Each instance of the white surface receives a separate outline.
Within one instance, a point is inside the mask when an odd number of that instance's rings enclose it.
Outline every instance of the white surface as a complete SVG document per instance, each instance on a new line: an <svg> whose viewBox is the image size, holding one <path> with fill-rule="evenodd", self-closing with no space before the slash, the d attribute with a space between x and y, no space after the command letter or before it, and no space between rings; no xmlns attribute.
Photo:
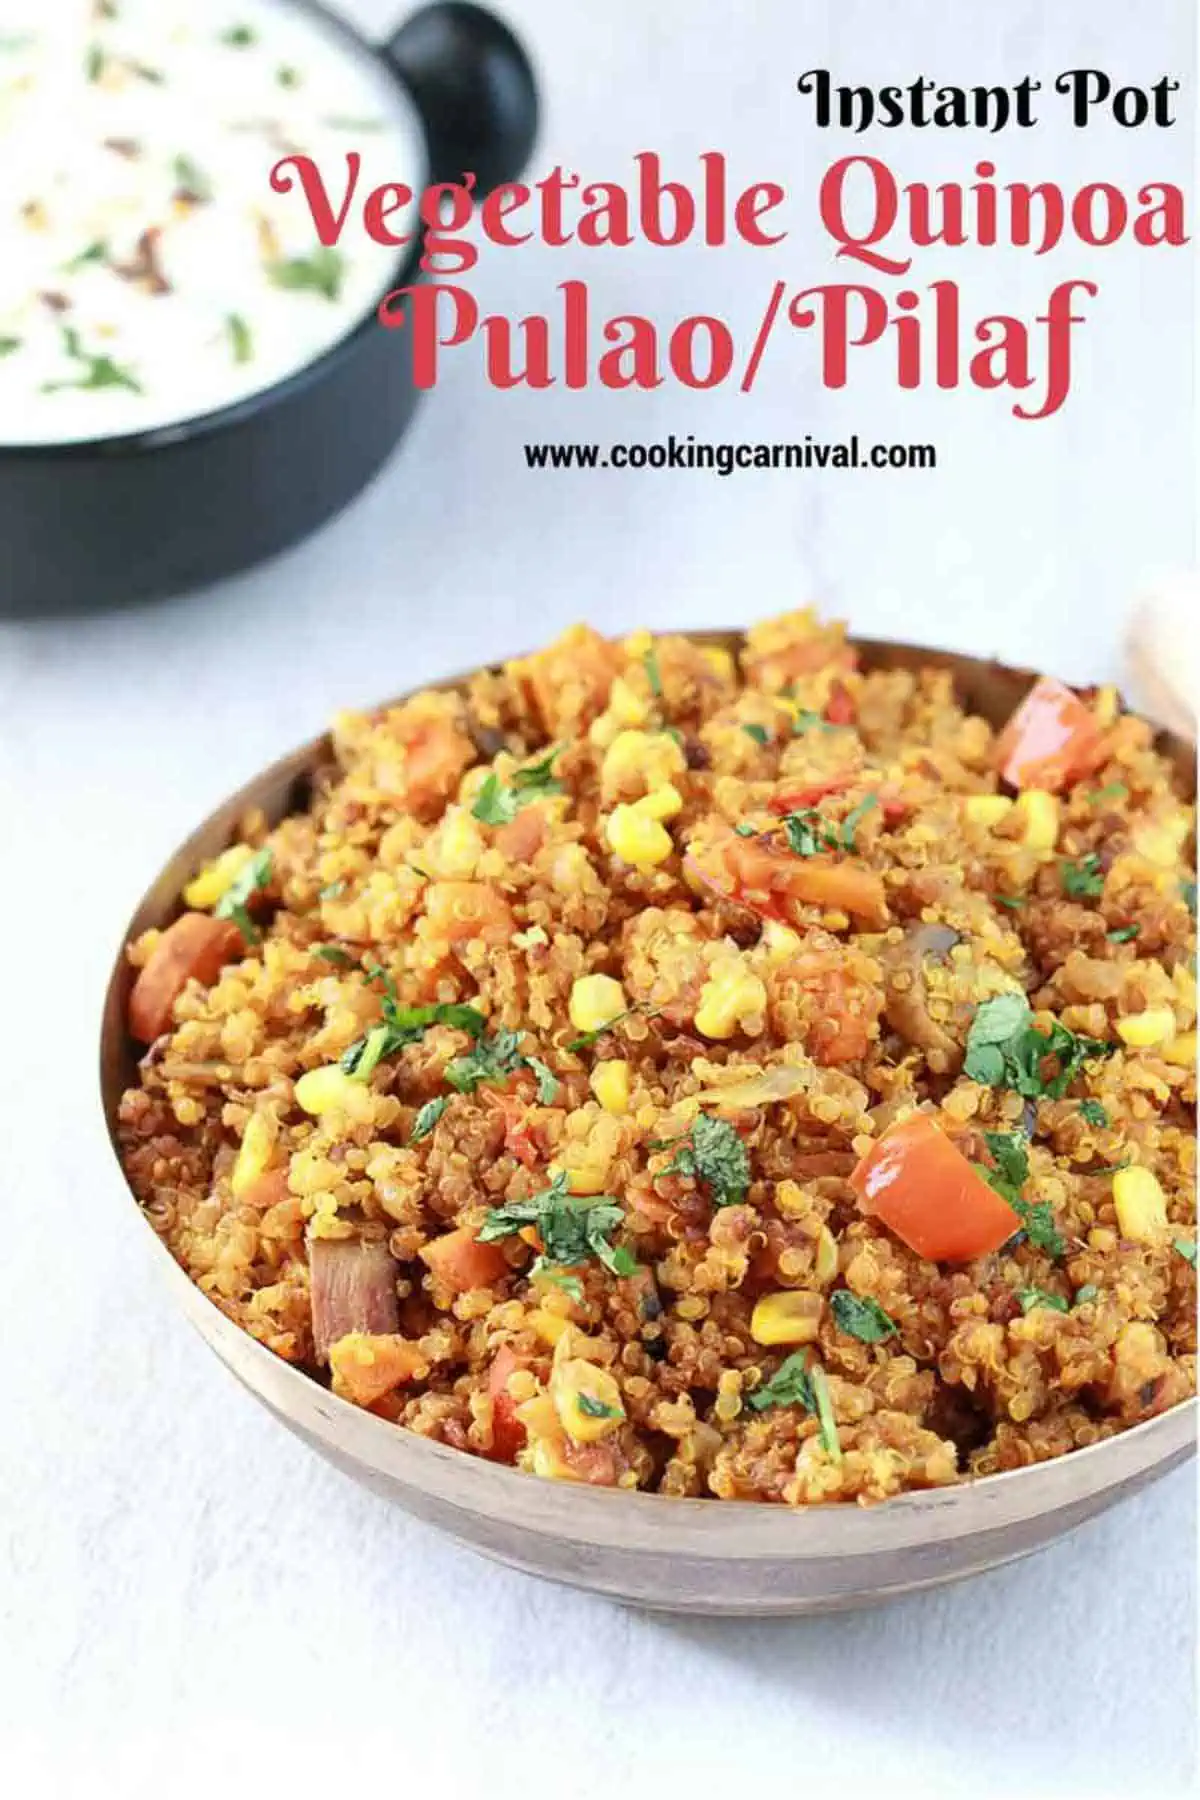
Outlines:
<svg viewBox="0 0 1200 1800"><path fill-rule="evenodd" d="M459 360L375 490L312 545L201 600L91 622L0 628L0 749L6 1021L3 1093L5 1235L0 1280L7 1395L0 1472L0 1764L30 1753L22 1795L247 1793L568 1794L694 1792L835 1792L834 1782L940 1795L1180 1793L1193 1765L1194 1477L1186 1470L1039 1559L884 1613L789 1625L669 1623L554 1590L472 1559L358 1491L270 1423L171 1315L108 1161L93 1094L98 990L130 905L185 826L276 751L311 733L337 703L371 698L541 637L580 614L614 626L740 620L818 591L867 629L997 651L1084 677L1114 673L1122 609L1155 568L1189 560L1188 264L1113 250L1098 257L1102 288L1069 408L1050 424L1015 425L988 395L900 396L877 384L823 397L797 355L754 398L486 393L474 364ZM1187 5L819 3L719 4L510 0L553 84L541 166L560 154L599 176L650 144L672 158L726 145L745 179L782 172L803 196L842 141L807 130L792 73L829 61L848 78L1012 79L1090 60L1128 77L1193 72ZM740 440L853 427L877 436L938 437L946 462L938 477L530 475L518 457L525 437L646 436L672 429ZM751 312L774 273L817 273L817 250L798 235L784 256L621 252L587 266L607 310ZM1003 171L1185 179L1185 135L1043 130L994 145ZM535 251L490 254L475 278L490 307L517 312L548 300L564 264ZM1063 268L961 253L988 304L1031 312ZM889 140L905 168L970 167L968 148L928 137ZM358 0L359 17L382 25L387 0Z"/></svg>

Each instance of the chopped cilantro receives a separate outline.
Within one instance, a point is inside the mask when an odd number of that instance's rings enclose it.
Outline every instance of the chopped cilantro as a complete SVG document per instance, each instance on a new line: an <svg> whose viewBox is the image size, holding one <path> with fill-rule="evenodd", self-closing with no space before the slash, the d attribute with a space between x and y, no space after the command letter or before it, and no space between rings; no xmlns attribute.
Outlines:
<svg viewBox="0 0 1200 1800"><path fill-rule="evenodd" d="M318 898L323 901L336 900L345 890L347 884L342 880L337 880L322 887L319 891Z"/></svg>
<svg viewBox="0 0 1200 1800"><path fill-rule="evenodd" d="M451 1101L449 1096L440 1096L425 1103L417 1113L409 1139L410 1144L418 1143L431 1134Z"/></svg>
<svg viewBox="0 0 1200 1800"><path fill-rule="evenodd" d="M1089 1303L1099 1298L1099 1288L1094 1284L1088 1283L1078 1289L1075 1295L1073 1304L1077 1306Z"/></svg>
<svg viewBox="0 0 1200 1800"><path fill-rule="evenodd" d="M1107 933L1108 941L1118 944L1131 941L1139 935L1140 926L1135 923L1113 929Z"/></svg>
<svg viewBox="0 0 1200 1800"><path fill-rule="evenodd" d="M823 1369L817 1364L809 1365L806 1352L798 1351L788 1356L771 1379L751 1394L748 1401L751 1408L761 1411L778 1406L800 1406L817 1417L820 1425L820 1440L827 1453L836 1460L840 1460L842 1454L826 1378Z"/></svg>
<svg viewBox="0 0 1200 1800"><path fill-rule="evenodd" d="M276 72L276 78L278 85L286 89L293 89L300 85L301 76L298 70L288 65L281 65Z"/></svg>
<svg viewBox="0 0 1200 1800"><path fill-rule="evenodd" d="M644 653L642 660L652 694L657 698L662 698L663 688L656 650L653 646Z"/></svg>
<svg viewBox="0 0 1200 1800"><path fill-rule="evenodd" d="M1081 1101L1079 1108L1080 1115L1087 1123L1100 1128L1106 1128L1110 1122L1109 1116L1104 1106L1099 1102L1091 1098Z"/></svg>
<svg viewBox="0 0 1200 1800"><path fill-rule="evenodd" d="M12 336L0 336L0 357L4 357L13 353L20 348L22 340Z"/></svg>
<svg viewBox="0 0 1200 1800"><path fill-rule="evenodd" d="M998 904L1014 910L1021 909L1027 904L1024 896L1014 896L998 894L994 897Z"/></svg>
<svg viewBox="0 0 1200 1800"><path fill-rule="evenodd" d="M870 811L878 805L878 795L870 792L848 814L842 824L841 837L842 847L850 851L854 846L854 837L859 823Z"/></svg>
<svg viewBox="0 0 1200 1800"><path fill-rule="evenodd" d="M1028 1141L1024 1133L1017 1131L1007 1132L984 1132L985 1142L1001 1180L1010 1188L1019 1194L1028 1176Z"/></svg>
<svg viewBox="0 0 1200 1800"><path fill-rule="evenodd" d="M814 727L825 727L825 722L820 713L808 709L800 708L793 717L792 725L793 735L802 735Z"/></svg>
<svg viewBox="0 0 1200 1800"><path fill-rule="evenodd" d="M1128 787L1120 781L1114 781L1090 793L1087 797L1090 804L1099 804L1109 800L1114 800L1128 797Z"/></svg>
<svg viewBox="0 0 1200 1800"><path fill-rule="evenodd" d="M107 61L106 54L102 46L94 42L88 47L85 57L85 75L88 83L95 83L99 81L105 69Z"/></svg>
<svg viewBox="0 0 1200 1800"><path fill-rule="evenodd" d="M240 49L252 47L257 41L257 34L252 27L245 25L237 25L228 29L221 34L220 41L228 47Z"/></svg>
<svg viewBox="0 0 1200 1800"><path fill-rule="evenodd" d="M784 816L783 824L789 847L793 853L803 857L811 856L824 849L836 849L842 846L838 832L825 820L817 809L809 807Z"/></svg>
<svg viewBox="0 0 1200 1800"><path fill-rule="evenodd" d="M624 1009L603 1025L586 1031L569 1041L566 1048L573 1052L593 1047L601 1038L610 1032L620 1023L633 1015L637 1007Z"/></svg>
<svg viewBox="0 0 1200 1800"><path fill-rule="evenodd" d="M756 828L752 825L746 822L739 822L734 828L737 835L744 838L751 838L758 835Z"/></svg>
<svg viewBox="0 0 1200 1800"><path fill-rule="evenodd" d="M1034 1027L1032 1010L1024 994L1008 993L983 1002L977 1007L967 1038L964 1071L969 1078L987 1086L1008 1088L1027 1098L1062 1097L1086 1061L1112 1054L1116 1045L1074 1033L1055 1020L1046 1034ZM1042 1067L1050 1056L1057 1060L1059 1073L1046 1080Z"/></svg>
<svg viewBox="0 0 1200 1800"><path fill-rule="evenodd" d="M137 393L145 391L130 372L122 368L106 355L93 355L84 351L77 331L72 327L64 327L64 349L69 358L83 365L84 373L76 380L43 383L40 391L48 393L69 389L95 389L118 387Z"/></svg>
<svg viewBox="0 0 1200 1800"><path fill-rule="evenodd" d="M1065 893L1072 898L1091 898L1101 896L1104 888L1104 877L1097 853L1089 852L1076 861L1064 860L1061 865L1062 885Z"/></svg>
<svg viewBox="0 0 1200 1800"><path fill-rule="evenodd" d="M509 1076L521 1068L525 1061L520 1048L522 1034L502 1028L490 1037L480 1037L473 1049L465 1055L451 1061L444 1070L446 1080L459 1092L472 1093L479 1085L503 1085Z"/></svg>
<svg viewBox="0 0 1200 1800"><path fill-rule="evenodd" d="M771 735L765 727L757 723L747 723L742 726L743 731L758 744L765 747L771 740Z"/></svg>
<svg viewBox="0 0 1200 1800"><path fill-rule="evenodd" d="M478 1234L480 1242L493 1242L519 1233L526 1225L535 1227L543 1249L530 1270L532 1276L578 1266L594 1257L614 1275L627 1276L636 1271L636 1260L624 1246L614 1246L610 1239L625 1217L621 1205L611 1196L577 1197L570 1194L568 1177L564 1171L555 1177L549 1188L525 1201L510 1202L489 1212Z"/></svg>
<svg viewBox="0 0 1200 1800"><path fill-rule="evenodd" d="M249 327L241 315L235 313L227 316L226 326L230 341L235 364L242 365L252 360L254 352L252 335Z"/></svg>
<svg viewBox="0 0 1200 1800"><path fill-rule="evenodd" d="M718 1207L740 1203L745 1199L750 1180L750 1163L745 1145L734 1127L727 1121L701 1114L695 1121L690 1131L679 1143L674 1156L664 1169L663 1174L677 1173L704 1183L709 1190L713 1204Z"/></svg>
<svg viewBox="0 0 1200 1800"><path fill-rule="evenodd" d="M273 261L268 266L268 276L274 285L284 290L316 292L332 303L340 298L345 272L345 260L337 251L327 246L320 246L309 256L301 256Z"/></svg>
<svg viewBox="0 0 1200 1800"><path fill-rule="evenodd" d="M90 264L100 264L105 262L110 251L106 240L99 239L93 241L75 256L63 265L64 272L75 272Z"/></svg>
<svg viewBox="0 0 1200 1800"><path fill-rule="evenodd" d="M622 1407L610 1405L582 1391L577 1394L578 1408L585 1416L608 1419L620 1419L625 1417Z"/></svg>
<svg viewBox="0 0 1200 1800"><path fill-rule="evenodd" d="M1181 1237L1173 1240L1173 1247L1194 1270L1197 1266L1197 1245L1195 1240L1189 1240Z"/></svg>
<svg viewBox="0 0 1200 1800"><path fill-rule="evenodd" d="M752 1409L761 1411L778 1406L801 1406L815 1414L816 1405L806 1352L798 1351L788 1356L771 1379L752 1392L748 1398L748 1404Z"/></svg>
<svg viewBox="0 0 1200 1800"><path fill-rule="evenodd" d="M1180 894L1189 910L1195 915L1197 908L1197 882L1193 879L1185 879L1180 882L1179 887Z"/></svg>
<svg viewBox="0 0 1200 1800"><path fill-rule="evenodd" d="M515 771L510 785L505 786L494 771L487 776L472 807L472 815L484 823L499 825L511 822L523 806L541 797L563 793L563 784L552 776L553 765L562 748L555 745L539 762Z"/></svg>
<svg viewBox="0 0 1200 1800"><path fill-rule="evenodd" d="M337 967L347 968L356 966L354 958L342 947L334 944L323 944L315 947L313 954L319 958Z"/></svg>
<svg viewBox="0 0 1200 1800"><path fill-rule="evenodd" d="M831 1297L830 1304L835 1322L842 1331L868 1344L880 1342L897 1333L898 1329L894 1321L882 1306L871 1297L857 1295L846 1289L836 1291Z"/></svg>
<svg viewBox="0 0 1200 1800"><path fill-rule="evenodd" d="M441 1024L464 1030L477 1037L486 1030L486 1020L475 1008L460 1004L437 1004L422 1006L404 1006L398 1003L393 983L377 965L368 965L366 971L371 978L383 980L387 989L382 1004L383 1022L348 1048L341 1058L341 1066L348 1073L364 1083L382 1060L408 1045L418 1041L432 1025Z"/></svg>
<svg viewBox="0 0 1200 1800"><path fill-rule="evenodd" d="M1022 1223L1023 1232L1032 1248L1040 1249L1056 1260L1062 1257L1065 1252L1065 1242L1056 1225L1052 1208L1048 1202L1028 1202L1020 1200L1011 1203Z"/></svg>
<svg viewBox="0 0 1200 1800"><path fill-rule="evenodd" d="M1068 1302L1060 1296L1049 1293L1034 1286L1018 1289L1016 1296L1024 1313L1028 1313L1036 1307L1043 1307L1064 1313L1069 1312L1070 1308Z"/></svg>
<svg viewBox="0 0 1200 1800"><path fill-rule="evenodd" d="M187 156L181 154L175 157L172 167L178 190L202 204L212 199L212 185L201 169Z"/></svg>
<svg viewBox="0 0 1200 1800"><path fill-rule="evenodd" d="M260 935L248 911L248 902L254 894L268 886L272 877L273 859L270 849L263 849L255 854L245 865L218 900L214 908L215 917L231 919L237 926L246 944L253 945L259 941Z"/></svg>
<svg viewBox="0 0 1200 1800"><path fill-rule="evenodd" d="M544 1105L552 1105L557 1098L560 1088L559 1080L545 1062L534 1056L524 1058L525 1065L535 1076L538 1101Z"/></svg>

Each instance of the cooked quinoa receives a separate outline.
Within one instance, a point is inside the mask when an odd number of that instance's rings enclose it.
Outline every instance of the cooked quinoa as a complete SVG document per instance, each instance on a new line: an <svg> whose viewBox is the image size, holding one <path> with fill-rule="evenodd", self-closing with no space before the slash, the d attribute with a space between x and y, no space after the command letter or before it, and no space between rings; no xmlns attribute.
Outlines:
<svg viewBox="0 0 1200 1800"><path fill-rule="evenodd" d="M868 1501L1043 1461L1104 1438L1182 1401L1194 1388L1196 1327L1194 813L1144 722L1121 711L1115 694L1038 686L1070 743L1056 761L1033 706L1003 736L962 706L944 669L863 671L842 630L798 612L750 629L740 655L676 635L609 641L581 625L538 654L370 713L340 715L306 810L275 825L247 815L235 844L184 888L182 921L132 943L131 1032L149 1047L118 1115L123 1164L146 1215L191 1279L243 1330L344 1397L419 1435L547 1477L699 1497L788 1502Z"/></svg>

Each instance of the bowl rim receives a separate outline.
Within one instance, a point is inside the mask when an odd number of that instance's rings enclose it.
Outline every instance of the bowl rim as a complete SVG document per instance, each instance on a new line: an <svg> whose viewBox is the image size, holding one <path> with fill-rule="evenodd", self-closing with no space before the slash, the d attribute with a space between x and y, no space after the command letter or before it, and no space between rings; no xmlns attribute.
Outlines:
<svg viewBox="0 0 1200 1800"><path fill-rule="evenodd" d="M281 1359L228 1318L176 1261L136 1201L117 1152L115 1114L133 1052L123 1021L131 974L124 949L142 930L168 916L197 860L211 855L244 810L274 794L268 813L286 817L290 792L330 750L327 730L261 770L209 813L179 846L147 890L128 923L107 983L100 1035L100 1102L119 1181L156 1249L159 1265L187 1317L232 1372L285 1423L330 1455L472 1520L510 1525L591 1551L747 1562L854 1556L976 1537L1141 1485L1196 1451L1200 1402L1195 1395L1142 1423L1050 1460L942 1487L906 1492L879 1503L801 1507L556 1483L422 1437L340 1399L302 1369ZM853 637L866 667L927 665L1004 683L1017 697L1038 677L1031 669L912 643ZM1195 787L1194 747L1156 726L1156 739ZM710 628L678 631L694 641L734 649L744 641L743 630ZM492 662L411 691L453 691Z"/></svg>
<svg viewBox="0 0 1200 1800"><path fill-rule="evenodd" d="M416 270L421 248L419 240L400 249L387 284L362 314L351 321L341 336L298 367L240 398L213 409L132 431L22 445L0 441L0 470L22 463L51 463L148 454L234 429L260 411L299 397L351 354L372 329L381 329L377 311L384 298ZM418 196L428 183L430 172L429 134L417 104L387 52L386 42L376 43L323 0L285 0L285 5L317 17L360 56L383 68L410 122L421 165L421 183L413 192Z"/></svg>

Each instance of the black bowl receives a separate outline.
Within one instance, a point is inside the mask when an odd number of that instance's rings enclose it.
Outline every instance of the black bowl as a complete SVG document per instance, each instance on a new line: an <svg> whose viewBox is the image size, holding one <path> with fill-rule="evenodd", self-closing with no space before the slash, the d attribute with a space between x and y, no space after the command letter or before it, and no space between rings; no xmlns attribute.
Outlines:
<svg viewBox="0 0 1200 1800"><path fill-rule="evenodd" d="M226 408L154 431L59 445L0 448L0 612L19 617L89 610L181 592L247 568L303 538L340 511L370 480L400 439L418 398L408 356L371 311L343 339L293 375ZM500 20L476 5L444 0L415 14L386 42L374 48L315 0L291 0L324 15L349 41L377 56L416 105L427 146L426 182L460 179L466 169L477 173L477 197L522 173L536 134L538 107L533 73L523 49ZM418 279L419 246L412 246L387 284L389 289Z"/></svg>

